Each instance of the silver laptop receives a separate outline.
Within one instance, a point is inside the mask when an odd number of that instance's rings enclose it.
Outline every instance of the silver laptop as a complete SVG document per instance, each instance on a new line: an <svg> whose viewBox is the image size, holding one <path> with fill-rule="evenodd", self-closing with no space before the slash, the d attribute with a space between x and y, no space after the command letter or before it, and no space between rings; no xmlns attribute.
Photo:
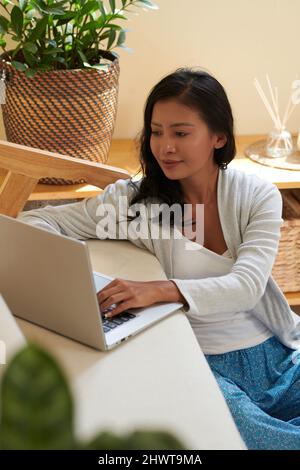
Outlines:
<svg viewBox="0 0 300 470"><path fill-rule="evenodd" d="M85 242L72 239L62 235L57 235L9 217L0 215L0 291L13 314L34 323L100 350L108 350L172 313L183 305L179 303L162 303L140 309L132 309L111 319L105 319L100 310L96 293L110 282L112 278L92 271L88 248Z"/></svg>

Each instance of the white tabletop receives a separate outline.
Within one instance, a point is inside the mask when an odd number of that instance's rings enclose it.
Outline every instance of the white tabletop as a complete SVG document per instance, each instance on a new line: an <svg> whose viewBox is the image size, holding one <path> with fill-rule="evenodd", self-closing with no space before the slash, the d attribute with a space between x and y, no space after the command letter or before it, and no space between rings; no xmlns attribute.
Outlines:
<svg viewBox="0 0 300 470"><path fill-rule="evenodd" d="M190 326L188 319L181 310L108 352L100 352L80 344L22 320L17 321L26 338L40 342L58 358L71 382L76 402L76 433L82 438L89 438L104 428L123 433L138 428L157 428L171 431L183 441L187 449L246 449L225 402ZM108 275L137 280L165 279L164 273L159 263L153 255L132 245L126 241L89 241L89 245L92 261L93 269Z"/></svg>

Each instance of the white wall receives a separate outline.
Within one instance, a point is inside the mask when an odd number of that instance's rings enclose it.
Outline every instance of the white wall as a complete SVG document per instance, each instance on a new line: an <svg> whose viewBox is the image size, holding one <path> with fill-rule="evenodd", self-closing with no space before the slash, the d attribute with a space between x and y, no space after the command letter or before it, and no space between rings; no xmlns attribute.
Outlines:
<svg viewBox="0 0 300 470"><path fill-rule="evenodd" d="M270 131L272 123L255 90L253 80L255 76L265 83L265 74L269 73L273 84L278 85L281 108L285 107L291 83L295 78L300 78L300 0L155 0L160 8L156 11L140 12L139 16L133 16L126 26L131 29L127 36L127 45L135 50L131 55L119 48L121 69L119 104L114 138L129 138L135 136L142 124L142 116L145 99L152 86L163 76L181 66L200 66L215 75L225 88L231 102L236 122L236 132L240 134L263 133ZM289 130L294 131L300 130L300 104L289 121Z"/></svg>

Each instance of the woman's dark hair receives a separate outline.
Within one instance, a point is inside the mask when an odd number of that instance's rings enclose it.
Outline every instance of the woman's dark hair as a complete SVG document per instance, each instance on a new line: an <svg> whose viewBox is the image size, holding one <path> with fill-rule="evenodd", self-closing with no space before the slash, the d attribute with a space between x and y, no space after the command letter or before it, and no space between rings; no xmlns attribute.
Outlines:
<svg viewBox="0 0 300 470"><path fill-rule="evenodd" d="M215 161L221 169L225 170L229 162L234 158L236 150L233 129L233 118L230 104L225 91L221 84L213 77L205 71L189 68L180 68L162 79L151 91L146 102L144 113L144 125L140 137L140 161L144 177L131 202L133 204L153 198L171 205L175 203L183 204L183 196L179 182L175 180L169 180L164 174L152 153L150 145L152 113L154 106L157 102L175 98L181 103L197 111L208 127L214 133L226 134L227 140L225 146L219 149L215 149L214 156Z"/></svg>

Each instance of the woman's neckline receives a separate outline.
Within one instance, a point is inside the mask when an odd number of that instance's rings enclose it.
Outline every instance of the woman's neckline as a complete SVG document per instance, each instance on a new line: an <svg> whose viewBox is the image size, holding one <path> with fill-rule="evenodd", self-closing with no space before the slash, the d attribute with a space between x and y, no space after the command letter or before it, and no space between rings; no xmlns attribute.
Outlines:
<svg viewBox="0 0 300 470"><path fill-rule="evenodd" d="M178 230L177 231L181 236L181 237L185 242L186 243L192 244L194 246L194 250L192 251L204 250L216 256L227 259L231 259L231 257L225 256L228 252L229 256L230 254L228 247L227 248L222 254L217 253L214 251L207 248L203 245L199 244L199 243L192 240L191 240L184 235L182 233L175 225L174 229Z"/></svg>

